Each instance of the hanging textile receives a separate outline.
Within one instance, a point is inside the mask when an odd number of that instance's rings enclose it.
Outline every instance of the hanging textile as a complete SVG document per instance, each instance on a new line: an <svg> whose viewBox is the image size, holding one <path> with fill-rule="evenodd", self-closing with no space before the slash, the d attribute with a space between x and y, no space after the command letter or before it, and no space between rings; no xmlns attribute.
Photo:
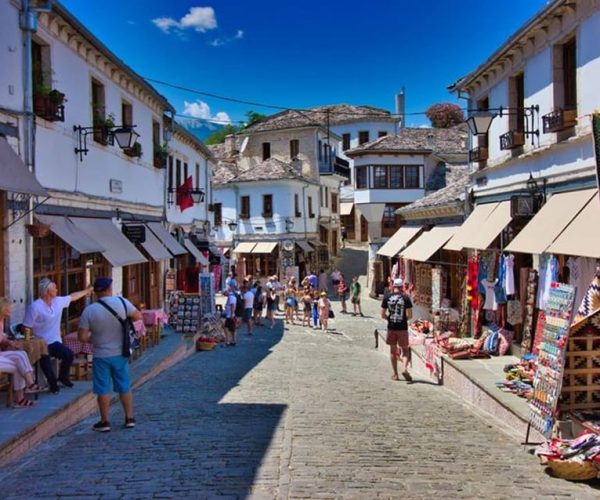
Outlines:
<svg viewBox="0 0 600 500"><path fill-rule="evenodd" d="M523 330L521 346L524 353L529 353L532 347L532 343L534 335L533 330L533 324L538 282L538 275L536 271L527 269L521 269L521 283L526 283L525 295L520 298L524 302L525 312L523 324Z"/></svg>
<svg viewBox="0 0 600 500"><path fill-rule="evenodd" d="M587 291L589 284L593 281L596 274L597 263L596 259L581 257L569 257L566 264L569 270L569 284L575 287L576 291L574 306L575 310L579 308Z"/></svg>
<svg viewBox="0 0 600 500"><path fill-rule="evenodd" d="M479 261L477 255L473 255L469 260L467 266L467 285L466 289L467 293L467 301L469 302L472 309L475 310L479 308L479 296L478 289L479 285L478 281L479 271Z"/></svg>
<svg viewBox="0 0 600 500"><path fill-rule="evenodd" d="M504 257L505 272L504 270L504 286L505 292L507 296L513 295L516 293L514 271L514 260L515 258L513 254L509 254Z"/></svg>
<svg viewBox="0 0 600 500"><path fill-rule="evenodd" d="M597 310L600 309L600 269L597 269L596 275L587 289L578 310L573 319L572 324L576 325L592 314Z"/></svg>

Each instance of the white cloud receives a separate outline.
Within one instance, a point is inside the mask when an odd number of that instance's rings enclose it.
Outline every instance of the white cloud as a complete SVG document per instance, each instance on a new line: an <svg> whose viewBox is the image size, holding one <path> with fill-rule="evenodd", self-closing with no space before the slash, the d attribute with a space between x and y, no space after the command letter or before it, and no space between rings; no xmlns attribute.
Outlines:
<svg viewBox="0 0 600 500"><path fill-rule="evenodd" d="M244 38L244 31L239 29L238 29L235 35L230 37L223 37L217 38L208 43L214 47L219 47L225 45L234 41L239 40Z"/></svg>
<svg viewBox="0 0 600 500"><path fill-rule="evenodd" d="M209 105L205 102L197 99L195 102L190 102L184 101L184 107L183 114L200 120L215 123L222 125L231 124L231 120L229 116L226 112L220 111L213 115L211 113Z"/></svg>
<svg viewBox="0 0 600 500"><path fill-rule="evenodd" d="M217 28L217 21L213 7L191 7L188 13L178 20L171 17L161 17L153 19L152 22L162 31L168 35L172 30L182 32L188 29L192 29L197 32L202 33Z"/></svg>

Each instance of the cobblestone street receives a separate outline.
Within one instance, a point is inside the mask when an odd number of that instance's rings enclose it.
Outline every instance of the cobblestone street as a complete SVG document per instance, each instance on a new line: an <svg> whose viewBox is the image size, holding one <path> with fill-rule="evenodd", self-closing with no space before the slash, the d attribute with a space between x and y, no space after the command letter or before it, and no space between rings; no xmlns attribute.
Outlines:
<svg viewBox="0 0 600 500"><path fill-rule="evenodd" d="M463 404L443 388L430 383L427 375L418 373L414 385L390 381L389 358L374 350L372 331L379 321L372 317L337 316L334 326L340 331L327 334L296 326L284 331L280 321L274 330L260 328L252 338L240 331L238 346L194 355L134 392L138 427L133 430L121 430L122 414L114 408L112 433L96 434L90 429L96 418L86 420L34 450L2 472L3 498L38 498L70 496L92 498L236 497L269 498L431 498L434 494L449 498L549 497L598 498L598 491L590 487L551 478L519 444L518 436L508 436L494 421ZM366 309L373 317L378 304L371 300Z"/></svg>

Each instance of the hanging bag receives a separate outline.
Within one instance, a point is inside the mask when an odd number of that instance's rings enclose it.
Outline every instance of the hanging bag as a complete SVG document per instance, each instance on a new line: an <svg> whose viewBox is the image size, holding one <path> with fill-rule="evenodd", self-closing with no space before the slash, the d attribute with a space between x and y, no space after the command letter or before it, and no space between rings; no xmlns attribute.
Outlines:
<svg viewBox="0 0 600 500"><path fill-rule="evenodd" d="M126 316L123 320L111 307L102 300L98 300L98 303L108 310L120 323L123 331L122 354L123 357L130 357L135 350L139 347L139 343L132 320L127 315L127 308L123 298L119 297L124 309Z"/></svg>

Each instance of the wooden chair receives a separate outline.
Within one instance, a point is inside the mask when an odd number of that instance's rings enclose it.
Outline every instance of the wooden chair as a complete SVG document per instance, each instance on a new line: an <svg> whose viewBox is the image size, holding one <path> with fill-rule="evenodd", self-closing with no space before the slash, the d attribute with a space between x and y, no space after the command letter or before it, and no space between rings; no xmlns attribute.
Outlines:
<svg viewBox="0 0 600 500"><path fill-rule="evenodd" d="M71 377L75 380L79 381L84 380L91 380L92 370L92 364L90 360L86 354L79 354L75 356L75 357L71 366Z"/></svg>
<svg viewBox="0 0 600 500"><path fill-rule="evenodd" d="M6 406L11 408L14 397L13 390L12 378L11 374L5 373L0 372L0 390L5 390L7 394Z"/></svg>

